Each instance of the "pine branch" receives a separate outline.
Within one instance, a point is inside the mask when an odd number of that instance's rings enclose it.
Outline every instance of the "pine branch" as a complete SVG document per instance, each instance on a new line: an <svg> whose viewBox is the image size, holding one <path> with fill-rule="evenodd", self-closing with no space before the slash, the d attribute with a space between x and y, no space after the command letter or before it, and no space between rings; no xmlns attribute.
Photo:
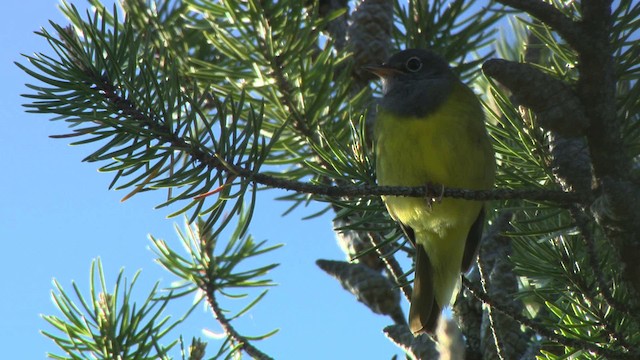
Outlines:
<svg viewBox="0 0 640 360"><path fill-rule="evenodd" d="M540 0L496 0L498 2L530 14L554 29L566 40L576 48L583 48L587 43L583 37L584 35L579 25L570 18L565 15L553 5Z"/></svg>
<svg viewBox="0 0 640 360"><path fill-rule="evenodd" d="M609 37L612 25L611 6L611 1L591 0L584 0L583 5L583 36L590 45L578 50L580 76L577 86L577 91L583 102L591 124L587 134L596 174L600 178L610 176L623 179L627 176L630 164L622 148L620 118L616 118L615 99L616 78L614 73L613 46Z"/></svg>
<svg viewBox="0 0 640 360"><path fill-rule="evenodd" d="M547 325L535 320L533 320L524 316L510 305L495 301L492 297L483 291L479 287L463 277L462 282L465 287L478 299L495 310L548 339L561 345L579 349L583 349L591 351L601 356L617 359L635 359L640 355L637 351L631 352L623 352L607 349L588 341L566 337L559 335Z"/></svg>
<svg viewBox="0 0 640 360"><path fill-rule="evenodd" d="M52 299L60 315L43 315L44 320L58 331L43 331L44 335L53 341L69 358L76 359L96 358L109 359L139 358L170 359L168 354L178 341L168 341L164 338L187 317L195 307L190 308L180 319L173 321L164 313L171 296L161 296L156 283L147 296L140 302L135 302L134 290L140 271L129 280L121 269L112 288L107 289L107 283L100 258L91 263L89 282L89 296L83 296L79 284L72 283L73 291L69 292L65 291L58 281L54 280L54 289ZM51 358L66 358L58 355L49 354Z"/></svg>
<svg viewBox="0 0 640 360"><path fill-rule="evenodd" d="M402 268L395 258L393 251L386 251L388 247L378 233L368 232L367 235L376 252L385 265L386 270L391 277L400 288L407 300L411 301L412 288L410 284L404 279L406 274L403 272Z"/></svg>
<svg viewBox="0 0 640 360"><path fill-rule="evenodd" d="M596 252L596 248L595 237L591 228L589 217L582 211L575 206L569 208L572 216L580 230L580 235L584 242L585 248L587 252L590 266L597 283L599 292L609 307L622 312L624 316L633 318L637 321L640 321L638 303L634 302L623 303L615 299L611 291L614 285L605 279L605 275L603 269L598 260L599 256ZM619 335L617 338L622 339Z"/></svg>
<svg viewBox="0 0 640 360"><path fill-rule="evenodd" d="M268 360L273 359L254 346L247 338L237 332L228 319L224 315L224 311L219 306L215 297L216 287L210 282L206 282L205 289L207 300L207 302L211 308L216 319L221 325L224 331L233 341L237 343L239 347L253 358L261 360Z"/></svg>
<svg viewBox="0 0 640 360"><path fill-rule="evenodd" d="M201 299L203 294L214 315L226 334L237 347L229 348L227 342L223 343L221 352L234 351L239 348L258 359L271 359L251 342L271 336L275 331L262 335L249 338L239 333L231 323L233 319L251 309L266 295L266 289L231 319L225 316L225 311L220 308L216 295L223 294L230 289L245 289L275 285L271 281L261 278L278 264L272 264L255 268L247 268L242 261L270 252L280 246L264 247L265 242L254 243L252 237L243 235L249 214L241 210L237 226L224 245L216 248L220 241L218 235L221 225L214 229L212 224L206 224L203 220L193 225L186 224L186 235L178 230L180 241L186 252L186 256L173 250L163 241L151 237L154 251L157 255L158 262L182 281L170 289L173 295L167 298L175 298L189 294L198 294Z"/></svg>
<svg viewBox="0 0 640 360"><path fill-rule="evenodd" d="M587 202L592 195L554 190L505 189L485 190L474 190L454 188L442 188L438 186L438 190L424 187L380 186L369 185L355 186L335 186L317 185L309 183L287 180L259 173L253 175L237 167L229 166L232 172L245 175L251 180L270 187L310 194L332 197L354 197L392 195L399 196L432 198L436 199L441 197L483 201L492 200L524 199L534 201L548 201L561 204L580 203Z"/></svg>
<svg viewBox="0 0 640 360"><path fill-rule="evenodd" d="M629 46L617 37L623 37L617 22L634 23L638 14L628 14L624 20L620 13L612 14L612 0L585 0L573 6L560 9L540 1L524 0L508 0L500 2L525 11L540 21L545 23L550 31L555 31L566 40L573 49L573 53L550 35L543 40L544 45L555 44L555 52L577 65L578 74L576 83L545 78L526 65L495 61L485 64L487 75L502 77L499 81L505 83L522 102L533 109L537 116L537 121L548 130L559 132L551 137L555 146L562 136L585 135L588 157L581 156L580 162L588 158L591 166L576 168L571 158L554 159L554 173L566 189L568 184L575 190L590 187L585 175L583 181L578 183L571 177L571 173L589 173L592 167L598 196L584 207L590 209L589 217L593 217L602 228L606 237L619 255L623 276L627 283L636 288L629 291L637 294L640 290L640 264L637 260L637 255L640 251L640 188L631 177L633 162L624 139L623 129L633 123L632 114L620 116L625 110L616 108L616 92L619 76L616 72L616 61L623 61L618 54ZM585 224L590 223L585 214L580 214L574 209L573 213L581 231L588 231L583 235L586 243L588 261L594 271L600 294L607 304L623 312L629 307L616 302L603 278L594 248L595 240ZM564 113L549 125L549 111L552 107L540 105L545 103L540 95L550 90L557 95L551 102L555 104L557 114ZM524 73L529 71L532 82L518 81L517 68ZM508 75L507 67L512 67L516 76ZM572 130L573 121L578 128ZM614 334L614 329L604 330ZM565 142L564 147L574 146ZM566 126L558 126L564 121ZM586 153L580 151L573 154Z"/></svg>
<svg viewBox="0 0 640 360"><path fill-rule="evenodd" d="M135 187L131 194L160 187L189 189L168 201L191 200L195 215L213 212L217 220L227 199L238 196L235 213L246 191L259 185L293 192L289 200L312 199L331 203L338 216L346 214L344 228L359 232L372 255L380 254L389 275L409 298L412 287L402 280L405 275L390 250L396 243L390 220L383 216L378 195L505 201L501 205L517 211L513 234L520 249L519 275L530 280L553 314L539 312L540 319L559 317L559 323L531 320L491 288L492 270L509 277L511 268L483 264L484 290L468 289L487 303L496 347L507 360L510 324L500 323L503 315L570 349L584 349L601 356L632 359L637 307L606 260L616 259L603 244L607 239L618 249L627 280L639 279L640 190L632 174L635 138L623 132L636 127L633 98L618 101L627 105L616 109L616 76L634 80L636 51L630 39L613 37L615 22L626 23L621 14L612 20L611 1L589 0L563 8L538 0L498 0L537 17L530 27L540 41L534 45L553 51L549 61L541 51L534 54L541 68L498 60L485 62L485 73L511 89L515 101L534 110L521 116L506 95L491 131L500 163L499 189L479 190L430 187L375 187L373 169L366 147L366 138L345 129L359 121L368 84L347 71L349 63L385 58L390 36L396 47L427 46L439 49L451 60L462 58L491 41L491 25L500 15L487 9L465 16L471 1L409 0L407 9L398 7L394 18L388 0L361 1L349 32L349 41L360 41L353 58L333 56L337 47L346 53L346 14L333 21L328 14L307 13L298 17L306 7L297 3L229 0L223 2L189 1L168 26L159 18L148 24L143 2L129 3L128 16L140 16L137 21L120 23L103 9L84 24L68 7L68 14L78 31L59 31L60 41L43 32L61 60L43 56L27 57L37 69L27 72L50 87L37 87L31 110L58 115L80 128L60 137L84 136L80 143L108 140L88 161L114 159L104 170L117 171L116 180L128 178L123 187ZM225 332L251 356L269 358L235 330L214 297L227 278L199 279L202 269L167 252L161 261L186 280L206 281L186 288L185 294L202 288ZM337 39L322 49L316 35L325 28ZM262 164L291 165L292 171L279 173L265 171ZM247 103L220 102L220 94L229 99L240 91ZM376 25L376 46L373 52L367 37L370 25ZM206 198L218 194L216 205L202 211ZM195 247L191 255L206 257L212 249ZM202 74L194 75L188 60L202 66ZM345 0L331 0L330 8L347 7ZM478 63L470 61L459 68L463 75ZM407 336L406 327L399 326L397 336ZM617 57L625 53L626 64L617 64ZM230 221L226 218L214 231L219 232ZM250 220L243 218L240 232L244 232ZM181 24L198 40L189 39ZM591 189L592 168L597 189ZM615 113L633 112L629 119ZM186 165L173 172L180 159ZM621 325L612 321L619 317L626 319ZM603 227L596 229L593 217ZM570 46L557 39L558 33ZM398 324L405 318L394 316Z"/></svg>
<svg viewBox="0 0 640 360"><path fill-rule="evenodd" d="M607 235L616 245L625 266L623 270L626 278L635 288L635 292L640 292L640 264L634 255L640 252L640 241L638 237L640 233L640 187L630 179L631 160L626 154L622 139L622 117L616 116L616 90L617 82L613 61L614 47L609 37L613 22L610 1L592 0L584 0L583 5L583 27L586 39L590 41L590 46L579 53L579 67L581 75L577 85L578 93L583 100L588 115L592 124L587 132L587 136L595 174L603 192L601 198L592 209L596 218L606 231Z"/></svg>
<svg viewBox="0 0 640 360"><path fill-rule="evenodd" d="M518 281L512 265L508 260L512 254L512 240L501 234L509 231L513 214L507 211L500 214L495 220L483 238L478 253L478 271L483 291L491 296L494 301L503 303L511 301L512 310L522 312L524 306L521 300L513 300L514 294L518 293ZM482 352L485 358L490 358L494 355L503 360L520 358L533 336L529 331L522 331L519 323L488 307L480 331L484 339ZM488 340L489 336L494 341Z"/></svg>

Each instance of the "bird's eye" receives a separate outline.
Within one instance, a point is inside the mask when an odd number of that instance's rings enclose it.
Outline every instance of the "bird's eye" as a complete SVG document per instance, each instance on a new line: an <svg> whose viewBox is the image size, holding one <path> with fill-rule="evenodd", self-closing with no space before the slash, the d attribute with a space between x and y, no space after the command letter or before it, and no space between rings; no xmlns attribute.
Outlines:
<svg viewBox="0 0 640 360"><path fill-rule="evenodd" d="M405 65L406 69L411 72L418 72L422 67L422 61L417 57L412 57L407 60L407 61Z"/></svg>

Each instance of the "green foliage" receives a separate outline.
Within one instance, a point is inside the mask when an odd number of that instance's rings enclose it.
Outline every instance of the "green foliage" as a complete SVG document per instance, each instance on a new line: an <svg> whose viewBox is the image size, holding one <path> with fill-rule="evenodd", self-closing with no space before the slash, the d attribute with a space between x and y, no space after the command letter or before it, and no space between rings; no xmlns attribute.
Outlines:
<svg viewBox="0 0 640 360"><path fill-rule="evenodd" d="M477 76L477 67L492 56L494 50L490 48L496 32L496 24L504 15L489 6L493 3L487 2L482 4L472 1L457 0L446 1L409 0L407 2L395 1L395 11L396 19L393 31L393 46L398 49L407 48L432 48L450 61L461 59L460 64L457 70L464 78Z"/></svg>
<svg viewBox="0 0 640 360"><path fill-rule="evenodd" d="M262 278L278 264L265 265L253 268L246 264L256 256L266 255L282 245L265 246L266 241L256 243L251 236L244 235L241 226L245 221L246 213L242 212L239 225L223 244L219 243L219 237L201 221L193 226L186 224L186 233L177 229L180 240L186 254L183 255L169 247L165 241L151 237L154 252L157 256L157 260L168 272L172 273L178 278L168 290L167 300L189 295L195 296L198 305L205 297L219 321L228 323L244 314L251 309L267 294L267 289L261 292L233 316L218 307L216 296L221 295L228 299L236 301L248 297L250 289L274 286L271 280ZM215 358L223 358L231 356L241 349L233 344L232 338L222 342ZM265 339L276 333L277 329L264 334L250 337L253 341Z"/></svg>
<svg viewBox="0 0 640 360"><path fill-rule="evenodd" d="M89 1L97 10L83 14L65 1L60 5L71 26L54 24L38 34L47 40L54 54L41 53L25 57L29 65L17 64L39 84L29 86L27 111L48 114L67 123L72 131L57 138L79 138L73 144L94 147L84 161L101 162L101 171L113 174L112 188L129 190L126 200L139 192L165 190L168 196L157 207L171 207L171 216L185 214L188 225L177 233L184 252L177 251L167 242L151 237L158 262L180 280L167 295L159 296L155 287L142 306L132 306L131 290L120 275L112 292L108 291L98 262L99 282L92 267L90 302L73 286L79 305L57 284L54 299L63 316L44 318L64 335L45 332L71 358L130 356L134 358L165 358L178 341L163 345L167 332L179 324L161 316L167 301L187 295L206 300L227 334L214 358L231 358L243 351L256 358L267 358L251 342L271 336L274 332L252 337L240 335L231 324L266 296L257 289L274 285L264 277L276 266L263 258L276 248L247 235L258 190L275 187L296 190L302 185L332 186L375 185L375 174L368 118L375 90L361 87L353 80L352 53L336 49L329 27L342 20L346 9L324 10L319 2L236 0L214 1L194 0L155 2L131 0L109 10L97 0ZM593 218L584 219L577 215L589 212L563 202L510 199L493 202L492 221L501 211L515 213L506 233L511 239L511 261L521 287L515 297L526 303L525 311L511 316L536 321L539 337L531 347L543 343L539 358L598 358L605 354L620 354L638 347L640 318L629 305L632 296L617 268L616 248ZM466 82L472 80L483 92L498 165L497 187L503 190L561 191L564 185L555 163L557 138L538 125L535 113L521 106L504 87L479 75L478 66L496 53L507 60L524 61L573 87L580 85L579 55L549 22L521 13L504 22L506 12L491 2L410 0L394 2L394 23L387 40L393 48L430 47L446 56ZM621 123L625 152L631 159L640 155L639 27L640 3L624 0L615 5L610 37L617 83L616 114ZM333 211L339 237L368 241L357 259L373 253L366 235L376 234L388 263L398 249L410 255L413 251L401 243L399 230L386 213L379 197L338 197L294 190L281 198L295 208L316 200L328 206L310 217ZM550 3L568 21L583 18L579 3ZM229 315L216 304L219 294L228 300L250 299L238 312ZM203 345L194 339L193 352L202 351ZM495 41L498 27L504 29L502 39ZM577 152L590 156L585 146ZM261 264L248 266L246 258Z"/></svg>
<svg viewBox="0 0 640 360"><path fill-rule="evenodd" d="M43 317L56 331L43 331L43 334L52 340L64 351L65 355L48 354L53 359L113 359L117 358L138 359L169 359L168 353L177 343L177 339L165 345L167 334L184 320L191 310L180 319L173 321L163 313L171 297L163 297L155 285L142 303L135 302L133 288L140 273L136 273L129 285L121 270L112 289L108 288L100 260L92 262L88 296L83 296L79 286L73 282L73 293L77 300L56 281L54 281L55 290L52 294L53 300L62 316L44 315Z"/></svg>
<svg viewBox="0 0 640 360"><path fill-rule="evenodd" d="M49 355L56 359L109 359L116 358L139 359L172 359L171 352L182 339L167 342L166 338L180 325L205 298L211 303L216 317L230 323L250 310L267 294L264 289L236 313L231 315L217 305L216 295L221 295L230 300L238 301L249 296L249 292L236 293L256 288L269 287L274 285L270 280L263 277L278 264L263 265L253 268L247 264L252 258L267 254L282 245L265 247L265 241L255 243L251 236L243 235L242 227L238 226L225 243L219 244L218 237L201 221L193 226L186 224L186 233L176 229L186 254L182 255L169 247L165 241L151 237L154 252L159 263L178 278L170 288L159 289L157 283L142 304L132 290L141 272L137 272L129 284L121 271L112 290L108 288L106 279L99 259L92 264L88 296L83 296L79 286L73 282L73 293L77 300L56 281L53 300L61 314L42 316L57 332L44 330L43 334L53 340L66 355ZM180 319L172 322L169 316L164 315L169 301L191 294L196 300ZM226 339L212 358L229 358L242 349L230 339ZM187 353L190 359L198 359L194 351L204 352L203 343L195 338L194 342ZM265 339L275 334L277 329L264 334L247 337L253 341Z"/></svg>
<svg viewBox="0 0 640 360"><path fill-rule="evenodd" d="M620 261L611 242L601 230L592 223L577 221L569 209L550 202L534 202L523 200L508 200L496 207L515 212L509 235L512 239L513 249L512 261L523 285L518 295L528 304L529 316L536 316L547 327L553 329L567 339L575 339L621 353L637 347L639 319L629 305L632 297L618 270ZM515 104L508 91L493 82L485 81L480 85L490 91L491 100L488 109L499 166L498 186L504 188L525 188L557 189L559 185L552 170L552 141L544 130L535 125L535 114ZM552 27L527 17L516 17L511 23L511 35L503 38L498 45L499 53L504 58L529 61L542 70L574 85L579 75L576 68L578 57L576 51L562 41ZM637 36L638 22L629 22L630 18L638 18L640 9L638 2L622 1L614 11L616 25L610 35L615 54L618 81L617 108L624 128L623 133L630 156L637 156L638 142L637 131L639 111L635 95L638 84L637 58L630 60L629 56L640 49L637 42L630 44L629 37ZM582 359L599 359L603 356L578 346L561 346L549 344L542 348L540 359L563 359L571 356ZM570 5L565 7L557 5L567 16L581 18L580 7Z"/></svg>
<svg viewBox="0 0 640 360"><path fill-rule="evenodd" d="M640 104L637 100L640 96L640 65L638 61L640 57L640 46L638 46L638 34L640 30L640 25L637 20L640 16L640 3L632 1L621 1L618 7L614 9L616 20L613 27L612 38L617 39L615 51L616 76L618 80L617 103L616 107L618 116L622 121L625 127L623 131L625 144L630 156L637 157L640 153ZM627 21L627 19L636 19L636 21Z"/></svg>
<svg viewBox="0 0 640 360"><path fill-rule="evenodd" d="M270 286L275 285L269 280L256 280L266 274L278 264L273 264L249 270L238 270L240 262L276 249L282 245L264 247L265 241L256 244L251 236L244 236L240 227L236 228L226 241L223 249L219 253L215 253L218 238L202 221L192 227L187 224L187 234L177 230L181 243L186 253L186 257L178 253L168 246L165 241L151 237L154 251L158 257L157 261L170 272L181 279L181 283L171 288L172 297L178 297L193 293L198 290L206 290L205 286L210 286L216 291L233 288L246 288Z"/></svg>

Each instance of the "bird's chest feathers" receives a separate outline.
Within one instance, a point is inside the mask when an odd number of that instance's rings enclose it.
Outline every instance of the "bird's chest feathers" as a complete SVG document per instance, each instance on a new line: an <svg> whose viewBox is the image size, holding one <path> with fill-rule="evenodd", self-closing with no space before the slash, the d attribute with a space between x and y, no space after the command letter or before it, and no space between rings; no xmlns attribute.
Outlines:
<svg viewBox="0 0 640 360"><path fill-rule="evenodd" d="M455 87L453 96L432 111L420 117L403 115L381 108L376 118L375 130L376 174L379 185L394 186L424 186L430 183L456 188L475 189L483 189L491 187L493 180L492 154L484 126L482 109L470 91L457 93ZM457 227L468 229L477 216L482 203L446 198L430 207L424 198L385 196L384 200L393 218L419 231L431 231L441 235Z"/></svg>
<svg viewBox="0 0 640 360"><path fill-rule="evenodd" d="M476 149L476 155L469 153L469 146L460 144L470 144L470 132L457 122L435 113L428 119L401 119L385 114L379 114L376 126L377 139L376 146L376 161L377 177L379 185L400 186L424 186L430 183L459 188L477 187L478 176L472 169L482 165L482 159L478 158ZM411 227L417 232L426 231L436 237L444 237L453 229L467 229L476 217L481 207L481 203L467 203L463 200L445 198L430 206L424 198L384 196L384 200L392 217Z"/></svg>
<svg viewBox="0 0 640 360"><path fill-rule="evenodd" d="M471 156L465 153L465 148L459 146L467 131L461 123L449 118L442 112L437 112L425 119L401 119L387 113L381 113L376 123L376 146L378 177L379 184L386 185L419 186L424 185L429 182L453 186L462 179L456 179L464 170L465 157Z"/></svg>

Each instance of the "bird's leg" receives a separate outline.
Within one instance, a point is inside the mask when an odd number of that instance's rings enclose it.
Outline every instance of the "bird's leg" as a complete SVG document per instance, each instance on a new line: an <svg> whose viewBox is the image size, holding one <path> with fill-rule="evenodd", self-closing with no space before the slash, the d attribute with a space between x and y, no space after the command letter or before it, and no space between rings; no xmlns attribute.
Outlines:
<svg viewBox="0 0 640 360"><path fill-rule="evenodd" d="M425 200L430 211L432 208L432 206L434 202L439 203L437 204L441 203L444 195L444 191L445 189L444 185L440 184L434 184L429 182L424 185L425 187L425 192L427 195L425 196ZM440 194L436 197L429 196L430 188L434 188L434 189L439 186L440 188L439 193Z"/></svg>
<svg viewBox="0 0 640 360"><path fill-rule="evenodd" d="M433 198L429 196L430 183L426 183L424 186L425 190L425 197L424 199L429 210L429 211L433 209L432 208Z"/></svg>
<svg viewBox="0 0 640 360"><path fill-rule="evenodd" d="M444 195L445 187L444 185L440 184L440 191L438 197L434 199L437 203L441 203Z"/></svg>

